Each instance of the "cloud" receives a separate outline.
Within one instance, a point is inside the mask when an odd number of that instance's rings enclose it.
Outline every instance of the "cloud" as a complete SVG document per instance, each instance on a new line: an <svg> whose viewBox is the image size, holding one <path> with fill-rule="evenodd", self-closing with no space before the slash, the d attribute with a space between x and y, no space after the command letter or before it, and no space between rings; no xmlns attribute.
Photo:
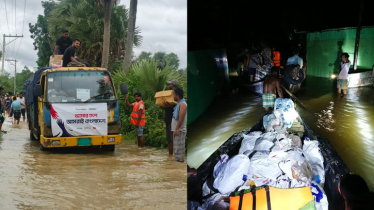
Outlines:
<svg viewBox="0 0 374 210"><path fill-rule="evenodd" d="M2 38L2 34L10 35L22 35L23 30L23 38L18 38L6 46L5 59L14 59L18 60L17 65L17 72L21 71L25 65L31 69L37 66L36 62L37 58L37 51L34 50L33 41L30 37L29 27L28 25L29 23L34 24L36 23L38 14L43 14L43 9L40 0L30 0L26 1L26 8L24 13L25 1L15 1L16 5L14 5L14 1L10 0L7 0L0 2L0 14L1 12L0 20L1 46L3 42ZM12 75L14 75L14 66L10 65L6 60L3 68ZM7 44L15 38L6 38ZM0 68L1 66L1 59L0 61ZM5 8L5 3L6 5L6 11Z"/></svg>
<svg viewBox="0 0 374 210"><path fill-rule="evenodd" d="M180 68L184 68L187 67L187 1L179 0L160 0L156 1L148 0L138 1L137 9L136 26L140 28L143 39L142 45L134 50L135 55L139 55L141 51L146 51L154 53L159 51L163 51L170 54L172 52L177 54L180 60ZM128 9L130 5L130 0L125 0L120 3L125 5Z"/></svg>
<svg viewBox="0 0 374 210"><path fill-rule="evenodd" d="M159 51L163 51L167 53L176 53L180 60L180 68L185 68L187 65L187 1L179 0L159 0L157 1L147 0L138 1L136 26L140 28L143 39L142 45L134 50L135 55L139 55L141 51L146 51L154 53ZM19 38L6 46L6 50L5 59L17 59L17 72L20 72L25 65L32 69L37 66L36 62L38 58L37 51L34 50L33 41L30 37L29 27L29 23L36 24L38 15L44 13L40 0L26 0L25 19L24 16L24 5L25 1L4 0L6 1L0 1L0 21L1 23L0 28L1 38L0 42L2 47L2 34L22 35L23 20L24 21L23 38ZM7 72L14 76L14 67L6 61L4 67ZM130 4L130 0L123 0L119 3L129 8ZM15 38L6 38L7 43ZM0 69L1 67L1 59L0 61ZM16 1L16 6L13 5Z"/></svg>

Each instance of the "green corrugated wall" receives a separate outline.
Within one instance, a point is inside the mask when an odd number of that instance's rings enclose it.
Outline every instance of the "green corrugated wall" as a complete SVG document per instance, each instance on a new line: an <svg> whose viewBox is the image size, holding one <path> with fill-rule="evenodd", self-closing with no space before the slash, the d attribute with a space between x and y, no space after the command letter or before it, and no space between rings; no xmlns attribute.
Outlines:
<svg viewBox="0 0 374 210"><path fill-rule="evenodd" d="M188 94L188 125L195 121L209 106L218 93L226 83L228 80L228 67L227 62L223 62L221 58L227 58L225 49L211 49L213 50L189 51L187 59L188 64L187 68ZM220 58L219 62L215 61Z"/></svg>
<svg viewBox="0 0 374 210"><path fill-rule="evenodd" d="M308 64L307 71L307 75L311 75L321 77L329 77L333 74L338 74L340 70L340 63L341 61L340 54L346 51L350 55L349 59L352 63L351 68L353 68L354 52L354 48L356 33L356 29L347 29L343 30L337 30L322 32L307 33L307 60ZM374 62L374 26L369 28L362 28L360 38L357 69L372 69Z"/></svg>

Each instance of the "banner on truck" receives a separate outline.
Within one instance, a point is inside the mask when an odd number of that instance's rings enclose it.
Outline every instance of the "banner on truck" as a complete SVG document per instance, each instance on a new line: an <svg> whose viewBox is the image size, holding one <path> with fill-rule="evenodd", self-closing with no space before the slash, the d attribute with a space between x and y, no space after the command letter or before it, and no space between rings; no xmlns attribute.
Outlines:
<svg viewBox="0 0 374 210"><path fill-rule="evenodd" d="M86 135L107 135L108 131L107 118L108 117L107 110L107 103L101 103L73 104L62 103L60 104L51 104L51 124L52 132L54 137L66 137Z"/></svg>

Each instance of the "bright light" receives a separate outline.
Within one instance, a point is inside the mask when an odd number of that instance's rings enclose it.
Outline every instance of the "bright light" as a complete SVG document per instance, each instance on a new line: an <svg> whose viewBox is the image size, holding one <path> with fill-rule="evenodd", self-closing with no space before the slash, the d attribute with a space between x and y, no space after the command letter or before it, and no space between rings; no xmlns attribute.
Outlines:
<svg viewBox="0 0 374 210"><path fill-rule="evenodd" d="M337 75L333 74L331 76L332 80L333 79L337 77Z"/></svg>

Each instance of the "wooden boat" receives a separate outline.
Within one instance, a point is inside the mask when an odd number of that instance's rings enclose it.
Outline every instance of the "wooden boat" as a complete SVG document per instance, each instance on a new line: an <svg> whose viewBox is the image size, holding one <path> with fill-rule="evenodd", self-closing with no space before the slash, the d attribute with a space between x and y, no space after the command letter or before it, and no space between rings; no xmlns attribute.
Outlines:
<svg viewBox="0 0 374 210"><path fill-rule="evenodd" d="M344 200L341 196L338 190L338 184L340 177L349 172L347 167L339 156L337 152L327 139L313 132L304 122L299 116L297 119L304 127L305 131L302 140L306 136L313 140L318 140L321 152L324 158L325 178L324 190L327 196L330 210L340 209L344 209ZM264 131L262 117L254 126L234 134L223 144L207 159L203 163L197 170L198 175L188 177L187 185L188 191L188 200L202 202L202 187L207 178L211 176L215 165L220 159L220 155L225 154L229 155L231 157L238 154L243 138L242 134L247 134L254 131Z"/></svg>

